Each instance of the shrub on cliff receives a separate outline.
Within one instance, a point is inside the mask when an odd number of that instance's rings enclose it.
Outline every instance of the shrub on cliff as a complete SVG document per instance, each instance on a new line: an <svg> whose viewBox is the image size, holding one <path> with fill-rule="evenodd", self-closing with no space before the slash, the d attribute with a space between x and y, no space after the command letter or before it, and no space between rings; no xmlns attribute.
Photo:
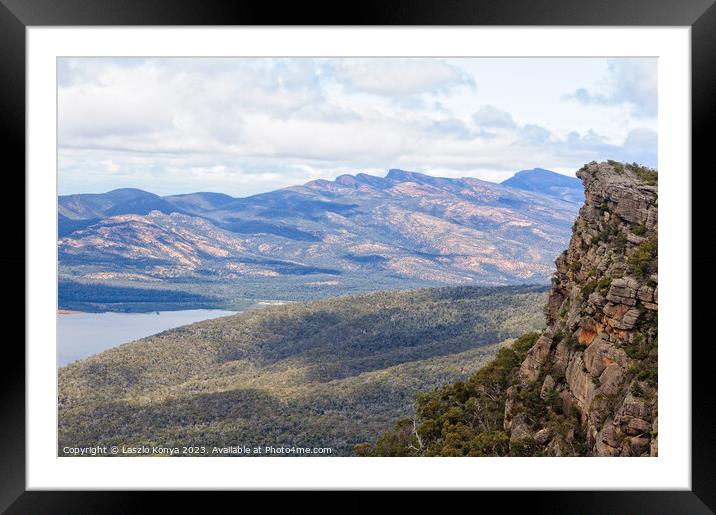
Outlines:
<svg viewBox="0 0 716 515"><path fill-rule="evenodd" d="M628 263L633 271L641 278L644 278L657 271L658 242L656 236L654 236L638 246L632 255L628 259Z"/></svg>

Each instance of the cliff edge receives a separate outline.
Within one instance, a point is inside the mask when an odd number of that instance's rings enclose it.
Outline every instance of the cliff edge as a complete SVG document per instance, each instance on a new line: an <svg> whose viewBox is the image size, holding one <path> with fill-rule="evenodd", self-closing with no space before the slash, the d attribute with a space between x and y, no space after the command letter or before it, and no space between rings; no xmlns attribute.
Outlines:
<svg viewBox="0 0 716 515"><path fill-rule="evenodd" d="M517 383L506 390L504 429L510 436L510 446L527 442L540 447L545 455L641 456L657 454L658 443L657 426L657 341L658 277L657 273L658 177L655 171L643 167L611 162L589 163L576 173L585 186L585 202L574 225L568 249L558 257L546 308L546 329L529 351L517 372ZM540 412L530 408L545 403L548 409ZM542 403L531 402L536 395ZM569 423L571 415L578 423Z"/></svg>

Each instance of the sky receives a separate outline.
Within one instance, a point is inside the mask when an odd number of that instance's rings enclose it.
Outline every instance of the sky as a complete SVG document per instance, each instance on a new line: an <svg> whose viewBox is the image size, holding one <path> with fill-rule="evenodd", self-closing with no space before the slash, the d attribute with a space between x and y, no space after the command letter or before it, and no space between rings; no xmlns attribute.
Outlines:
<svg viewBox="0 0 716 515"><path fill-rule="evenodd" d="M139 188L162 195L208 190L242 197L317 179L332 179L341 174L362 172L382 176L392 167L446 177L474 177L499 183L521 169L540 167L571 175L586 162L613 159L657 167L657 59L651 58L221 58L64 58L58 60L58 186L60 194L102 192L123 187Z"/></svg>

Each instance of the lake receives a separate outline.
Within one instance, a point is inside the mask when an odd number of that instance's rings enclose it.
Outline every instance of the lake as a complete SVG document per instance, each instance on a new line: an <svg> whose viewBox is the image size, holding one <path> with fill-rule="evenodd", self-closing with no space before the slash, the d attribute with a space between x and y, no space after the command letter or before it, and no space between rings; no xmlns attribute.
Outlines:
<svg viewBox="0 0 716 515"><path fill-rule="evenodd" d="M57 352L58 367L103 351L124 343L155 334L169 329L204 320L235 314L237 312L211 309L195 309L193 310L165 311L145 313L89 313L59 314L57 326L58 347Z"/></svg>

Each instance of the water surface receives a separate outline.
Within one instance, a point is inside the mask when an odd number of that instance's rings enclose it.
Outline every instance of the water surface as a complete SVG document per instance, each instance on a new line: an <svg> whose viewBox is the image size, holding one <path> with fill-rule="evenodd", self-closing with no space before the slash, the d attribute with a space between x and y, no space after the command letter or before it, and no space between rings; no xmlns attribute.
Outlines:
<svg viewBox="0 0 716 515"><path fill-rule="evenodd" d="M58 347L57 351L58 367L103 351L124 343L155 334L165 330L200 321L234 314L237 312L211 309L195 309L193 310L167 311L144 313L89 313L59 314L57 328Z"/></svg>

